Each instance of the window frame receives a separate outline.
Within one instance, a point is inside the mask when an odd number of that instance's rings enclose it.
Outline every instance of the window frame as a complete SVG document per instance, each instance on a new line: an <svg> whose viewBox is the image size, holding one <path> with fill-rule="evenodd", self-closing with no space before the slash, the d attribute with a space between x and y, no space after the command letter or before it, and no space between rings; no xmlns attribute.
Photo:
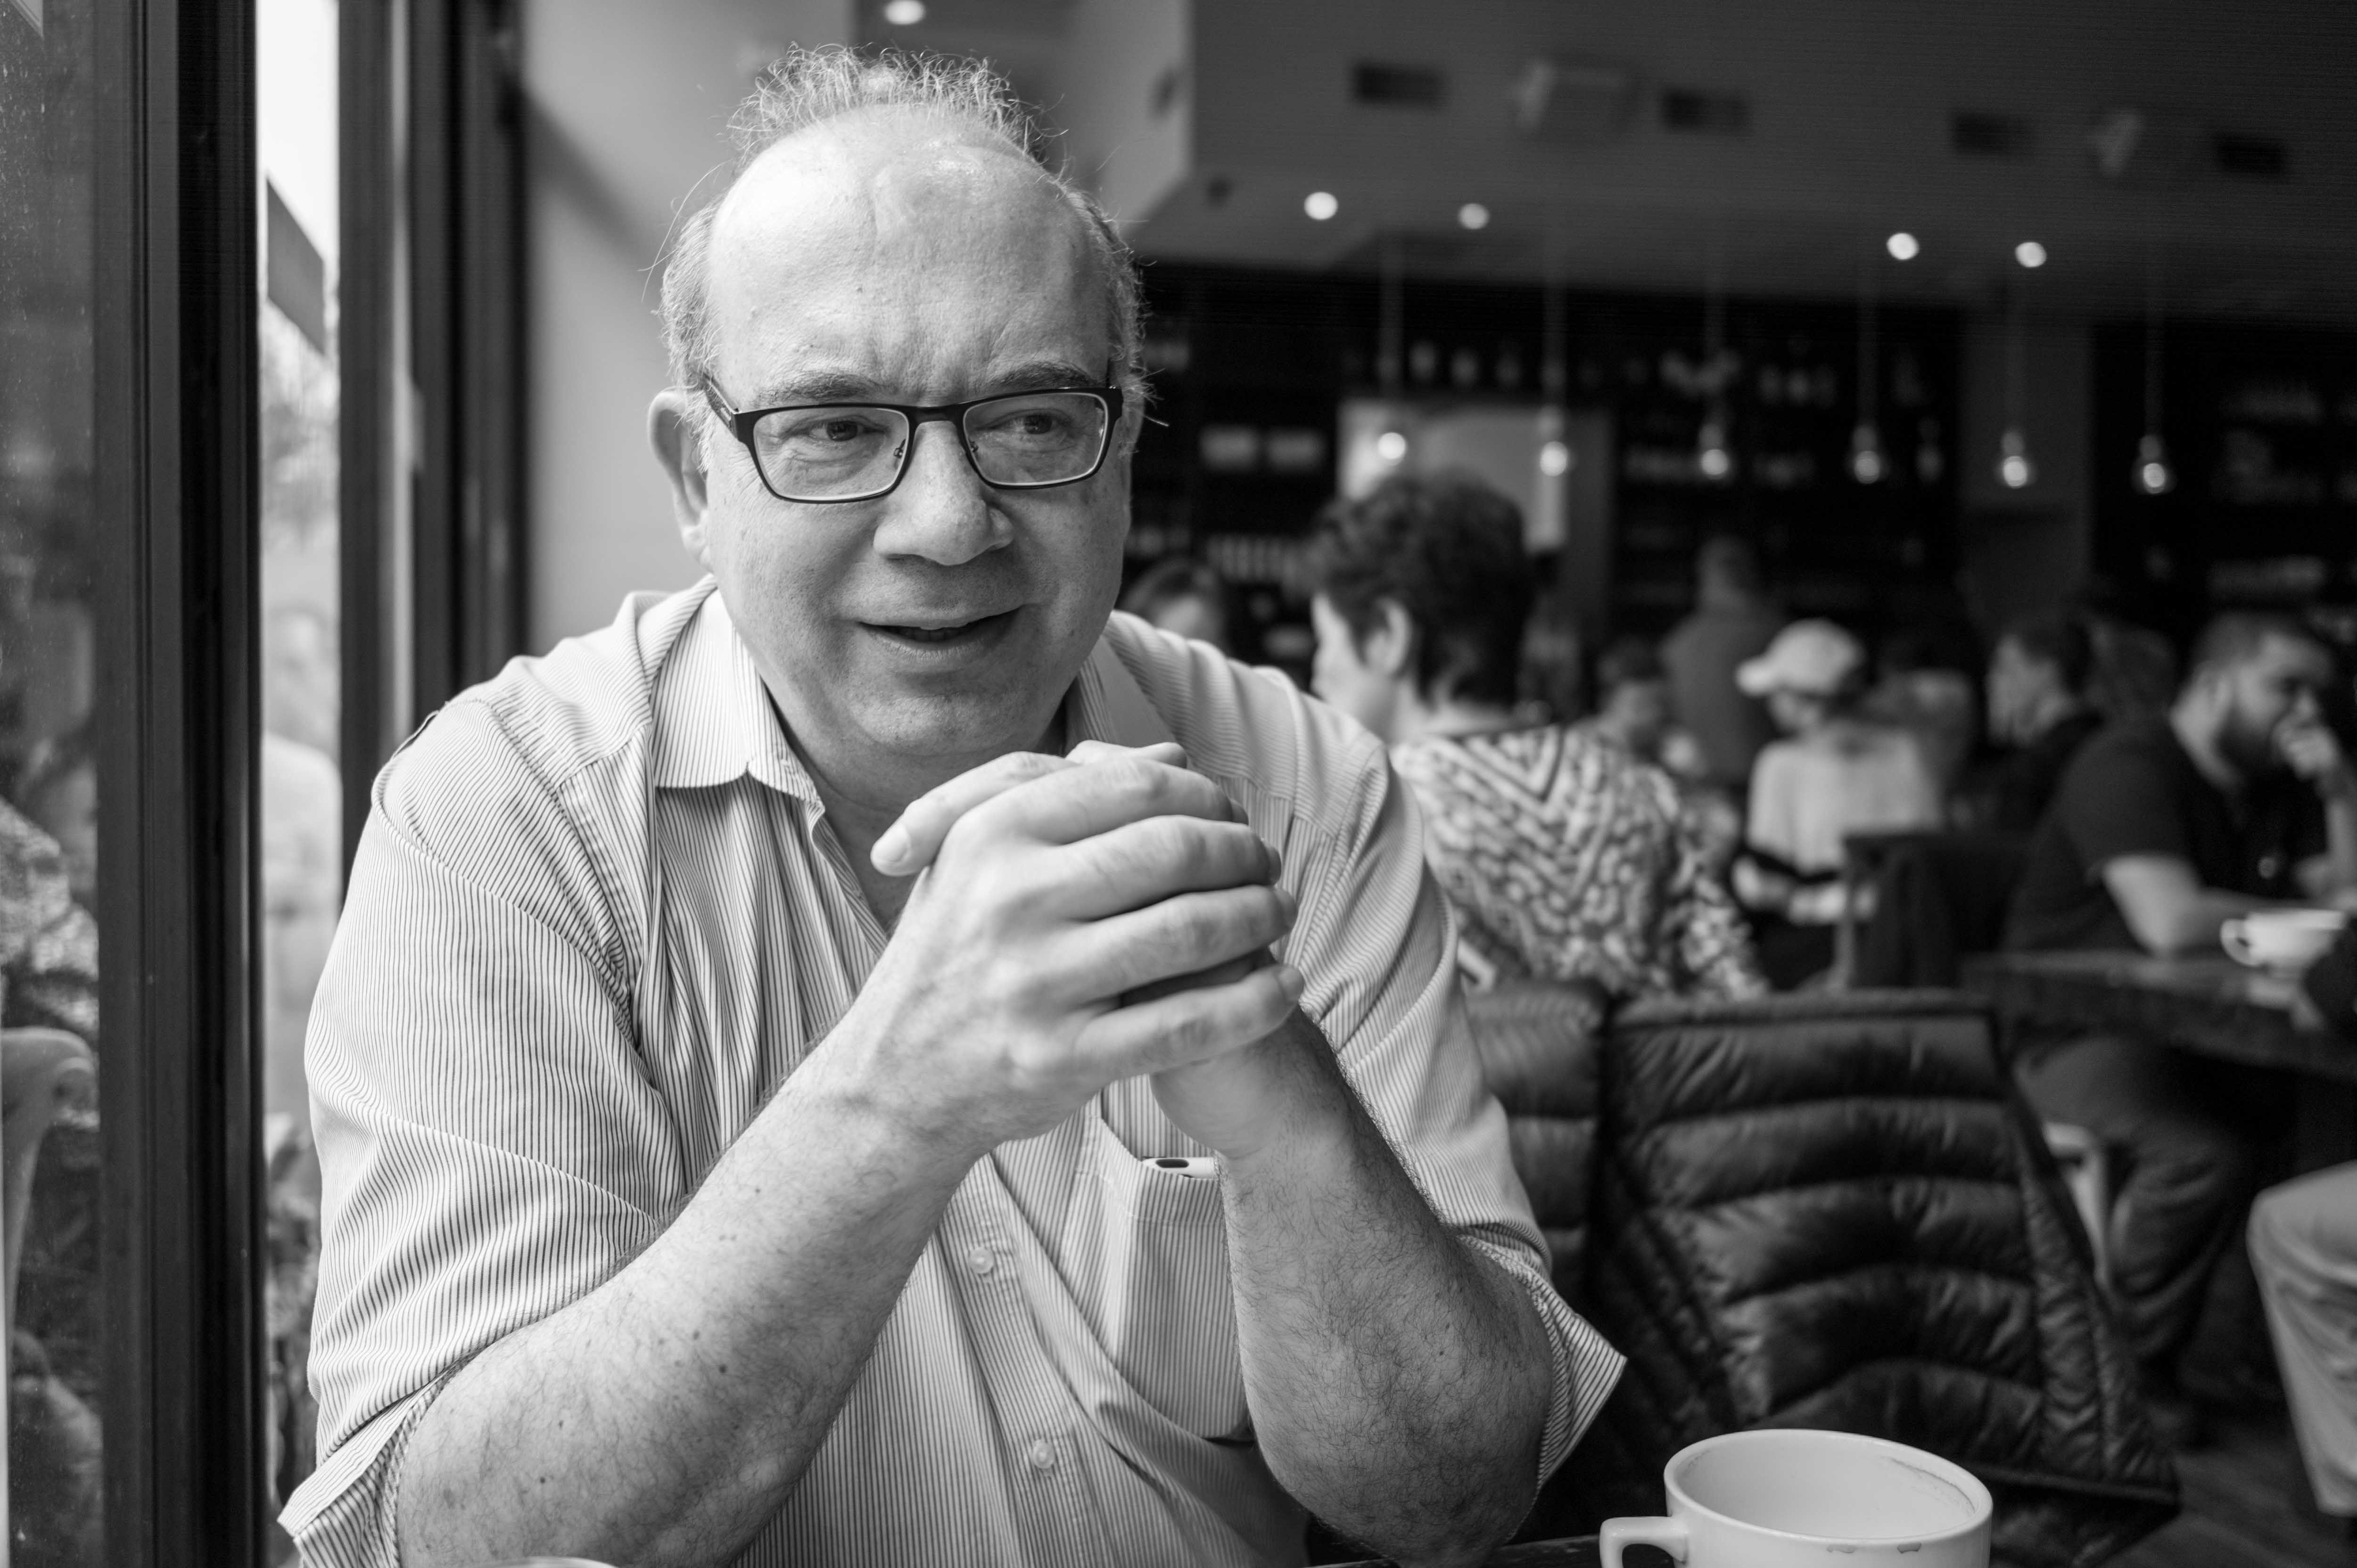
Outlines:
<svg viewBox="0 0 2357 1568"><path fill-rule="evenodd" d="M102 1374L107 1561L123 1568L193 1563L257 1564L270 1559L263 1302L264 1230L258 1034L258 272L254 139L254 18L252 0L91 0L96 140L93 281L96 422L100 784Z"/></svg>

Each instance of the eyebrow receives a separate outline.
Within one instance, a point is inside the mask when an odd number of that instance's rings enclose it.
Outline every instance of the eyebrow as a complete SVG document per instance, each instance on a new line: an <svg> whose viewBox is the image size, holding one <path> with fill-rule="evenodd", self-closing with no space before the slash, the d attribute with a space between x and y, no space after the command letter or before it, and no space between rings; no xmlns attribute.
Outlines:
<svg viewBox="0 0 2357 1568"><path fill-rule="evenodd" d="M741 407L758 409L815 403L900 401L886 394L874 378L848 370L815 371L765 383ZM997 371L980 381L974 395L981 398L1060 387L1102 386L1105 367L1091 371L1061 360L1039 359L1022 361Z"/></svg>

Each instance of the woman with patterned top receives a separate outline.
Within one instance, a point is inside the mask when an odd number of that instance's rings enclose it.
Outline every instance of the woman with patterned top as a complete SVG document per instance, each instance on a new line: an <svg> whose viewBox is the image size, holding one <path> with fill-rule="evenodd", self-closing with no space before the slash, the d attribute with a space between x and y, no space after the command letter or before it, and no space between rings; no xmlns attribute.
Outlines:
<svg viewBox="0 0 2357 1568"><path fill-rule="evenodd" d="M1591 982L1617 996L1746 995L1763 991L1739 914L1709 869L1707 853L1667 775L1602 738L1558 724L1527 725L1513 711L1519 650L1533 593L1519 509L1469 476L1395 477L1360 499L1336 501L1321 515L1310 555L1318 644L1313 682L1317 693L1383 737L1423 811L1425 855L1458 915L1460 959L1475 984L1518 977Z"/></svg>

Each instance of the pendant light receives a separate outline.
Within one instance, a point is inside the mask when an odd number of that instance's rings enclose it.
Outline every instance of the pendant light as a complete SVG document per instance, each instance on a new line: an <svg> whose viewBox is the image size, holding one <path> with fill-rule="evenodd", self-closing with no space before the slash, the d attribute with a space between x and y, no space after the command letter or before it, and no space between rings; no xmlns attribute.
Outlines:
<svg viewBox="0 0 2357 1568"><path fill-rule="evenodd" d="M1851 436L1848 461L1853 478L1861 485L1874 485L1887 477L1889 467L1883 451L1878 420L1878 371L1877 293L1877 265L1874 252L1870 250L1860 263L1857 382L1857 419Z"/></svg>
<svg viewBox="0 0 2357 1568"><path fill-rule="evenodd" d="M2000 483L2009 489L2023 489L2034 483L2037 470L2030 457L2023 428L2026 349L2021 289L2009 281L2007 290L2005 388L2006 424L2001 436L1996 471Z"/></svg>
<svg viewBox="0 0 2357 1568"><path fill-rule="evenodd" d="M1696 465L1703 478L1713 483L1726 482L1733 476L1734 460L1728 438L1728 422L1724 390L1717 379L1723 348L1725 306L1717 245L1714 240L1706 278L1705 303L1705 342L1702 378L1708 404L1697 435Z"/></svg>
<svg viewBox="0 0 2357 1568"><path fill-rule="evenodd" d="M2144 430L2139 441L2132 477L2138 492L2149 497L2163 496L2175 489L2176 479L2161 435L2161 335L2160 270L2158 257L2148 258L2145 330L2144 395Z"/></svg>
<svg viewBox="0 0 2357 1568"><path fill-rule="evenodd" d="M1401 427L1403 414L1399 405L1405 358L1405 263L1400 240L1395 233L1385 232L1380 242L1378 344L1376 357L1378 383L1384 412L1384 426L1376 442L1377 455L1386 466L1395 466L1406 457L1409 441Z"/></svg>

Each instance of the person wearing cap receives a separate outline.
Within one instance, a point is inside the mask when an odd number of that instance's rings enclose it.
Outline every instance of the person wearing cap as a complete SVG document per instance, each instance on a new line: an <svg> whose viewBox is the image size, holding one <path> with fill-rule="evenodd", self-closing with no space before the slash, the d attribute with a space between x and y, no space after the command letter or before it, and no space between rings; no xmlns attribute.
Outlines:
<svg viewBox="0 0 2357 1568"><path fill-rule="evenodd" d="M1763 653L1737 668L1738 688L1764 702L1785 736L1761 750L1751 775L1744 850L1736 865L1736 890L1760 927L1760 955L1773 983L1794 984L1831 962L1833 926L1841 916L1844 839L1852 833L1937 828L1943 819L1940 789L1916 740L1905 731L1871 722L1858 712L1867 662L1863 647L1847 630L1826 619L1803 619L1782 628Z"/></svg>

